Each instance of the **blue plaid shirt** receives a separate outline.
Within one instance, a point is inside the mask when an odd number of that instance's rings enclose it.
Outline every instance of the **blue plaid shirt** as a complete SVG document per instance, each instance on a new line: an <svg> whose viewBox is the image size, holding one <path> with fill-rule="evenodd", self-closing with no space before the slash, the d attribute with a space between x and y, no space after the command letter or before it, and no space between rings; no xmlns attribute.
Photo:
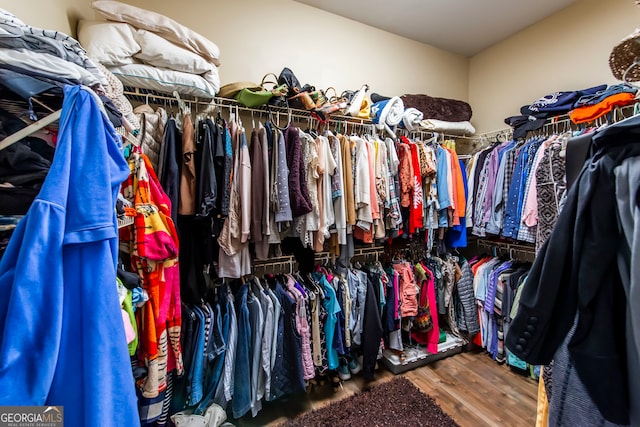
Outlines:
<svg viewBox="0 0 640 427"><path fill-rule="evenodd" d="M520 189L525 178L523 177L528 161L529 148L533 142L528 142L520 151L517 158L516 165L514 169L513 178L511 182L505 208L505 215L503 232L503 236L514 238L517 236L520 216L519 215L519 207Z"/></svg>

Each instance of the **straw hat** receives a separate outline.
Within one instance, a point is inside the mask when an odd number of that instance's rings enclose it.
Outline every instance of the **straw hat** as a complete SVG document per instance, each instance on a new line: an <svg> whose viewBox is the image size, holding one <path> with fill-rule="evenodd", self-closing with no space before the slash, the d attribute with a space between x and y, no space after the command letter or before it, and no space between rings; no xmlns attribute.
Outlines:
<svg viewBox="0 0 640 427"><path fill-rule="evenodd" d="M630 82L640 81L640 27L631 34L626 37L614 47L610 55L609 62L613 75L620 80Z"/></svg>

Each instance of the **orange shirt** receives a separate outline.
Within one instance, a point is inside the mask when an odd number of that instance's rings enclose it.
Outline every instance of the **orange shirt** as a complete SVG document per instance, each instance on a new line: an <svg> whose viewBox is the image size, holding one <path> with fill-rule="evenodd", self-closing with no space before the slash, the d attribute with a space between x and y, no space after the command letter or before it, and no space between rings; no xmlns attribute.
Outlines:
<svg viewBox="0 0 640 427"><path fill-rule="evenodd" d="M615 94L614 94L606 98L597 104L589 106L579 107L571 111L569 115L573 123L578 124L591 122L604 115L612 111L614 107L627 105L633 103L635 99L635 95L632 93L624 92Z"/></svg>

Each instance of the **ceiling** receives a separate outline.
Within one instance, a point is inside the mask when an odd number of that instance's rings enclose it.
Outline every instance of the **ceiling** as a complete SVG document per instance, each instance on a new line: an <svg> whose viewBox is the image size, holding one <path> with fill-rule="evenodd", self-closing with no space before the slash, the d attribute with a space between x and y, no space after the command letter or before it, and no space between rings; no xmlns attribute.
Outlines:
<svg viewBox="0 0 640 427"><path fill-rule="evenodd" d="M466 56L472 56L500 41L574 3L577 0L386 0L294 0L413 40Z"/></svg>

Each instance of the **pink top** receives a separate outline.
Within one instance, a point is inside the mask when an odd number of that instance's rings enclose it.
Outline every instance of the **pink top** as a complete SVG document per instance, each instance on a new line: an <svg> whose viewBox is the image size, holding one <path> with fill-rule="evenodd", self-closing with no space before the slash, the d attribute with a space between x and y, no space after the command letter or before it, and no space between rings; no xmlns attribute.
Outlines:
<svg viewBox="0 0 640 427"><path fill-rule="evenodd" d="M289 292L294 298L296 301L296 328L302 339L302 355L303 377L306 381L315 377L315 370L311 348L310 337L311 333L306 314L306 302L301 292L295 288L295 281L291 276L287 276L286 286Z"/></svg>
<svg viewBox="0 0 640 427"><path fill-rule="evenodd" d="M531 177L529 181L529 189L526 193L526 197L523 209L522 218L523 223L527 226L530 227L537 225L538 219L537 188L536 172L539 165L544 156L544 154L549 145L557 139L557 135L553 135L543 143L540 146L536 153L533 166L531 170Z"/></svg>

